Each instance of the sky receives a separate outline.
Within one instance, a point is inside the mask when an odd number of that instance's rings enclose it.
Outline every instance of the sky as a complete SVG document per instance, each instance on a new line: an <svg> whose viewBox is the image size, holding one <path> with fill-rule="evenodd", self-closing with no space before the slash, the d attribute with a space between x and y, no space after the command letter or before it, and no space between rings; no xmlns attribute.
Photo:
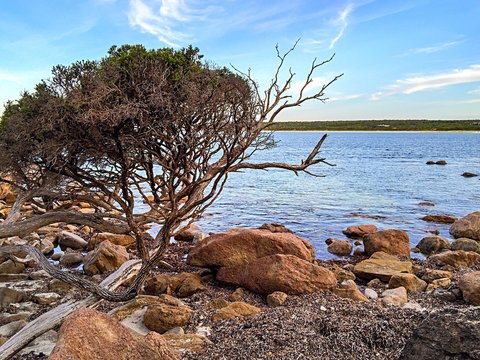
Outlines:
<svg viewBox="0 0 480 360"><path fill-rule="evenodd" d="M427 119L480 119L480 0L474 0L186 0L0 0L0 104L17 99L23 90L32 90L40 80L48 78L52 67L57 64L67 64L84 59L101 59L112 45L141 44L148 48L196 46L209 62L222 66L233 66L244 71L251 69L252 76L264 90L269 84L278 64L275 49L277 43L281 52L286 51L300 38L296 49L289 55L283 77L288 73L288 66L296 74L290 91L293 96L300 87L314 59L321 61L335 55L332 61L317 69L308 90L313 92L336 75L345 74L327 89L325 102L313 101L282 114L279 120Z"/></svg>

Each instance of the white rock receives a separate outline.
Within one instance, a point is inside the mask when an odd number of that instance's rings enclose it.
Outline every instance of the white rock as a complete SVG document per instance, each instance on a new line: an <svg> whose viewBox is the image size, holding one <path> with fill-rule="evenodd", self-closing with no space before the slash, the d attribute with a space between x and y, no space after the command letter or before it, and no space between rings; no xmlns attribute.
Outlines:
<svg viewBox="0 0 480 360"><path fill-rule="evenodd" d="M378 293L374 290L370 288L366 288L364 292L365 296L370 299L375 301L376 300L378 299Z"/></svg>
<svg viewBox="0 0 480 360"><path fill-rule="evenodd" d="M61 297L59 294L52 292L48 293L40 293L33 295L34 299L38 304L43 305L50 305L56 303Z"/></svg>

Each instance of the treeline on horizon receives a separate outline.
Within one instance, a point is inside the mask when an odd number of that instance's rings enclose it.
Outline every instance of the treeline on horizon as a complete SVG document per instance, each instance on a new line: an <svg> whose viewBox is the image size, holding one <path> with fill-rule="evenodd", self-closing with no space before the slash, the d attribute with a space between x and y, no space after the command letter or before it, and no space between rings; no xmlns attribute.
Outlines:
<svg viewBox="0 0 480 360"><path fill-rule="evenodd" d="M480 131L480 119L478 120L347 120L325 121L299 121L277 122L274 123L267 129L275 131Z"/></svg>

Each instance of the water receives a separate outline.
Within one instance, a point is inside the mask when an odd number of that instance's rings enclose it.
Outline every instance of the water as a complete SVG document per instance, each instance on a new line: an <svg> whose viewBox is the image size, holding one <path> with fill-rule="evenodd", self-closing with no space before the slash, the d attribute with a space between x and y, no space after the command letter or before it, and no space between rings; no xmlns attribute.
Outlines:
<svg viewBox="0 0 480 360"><path fill-rule="evenodd" d="M319 178L280 170L258 171L249 170L231 175L228 184L220 197L198 224L205 232L218 232L240 227L255 228L264 223L279 222L313 243L318 258L333 258L326 250L325 240L330 237L344 238L341 231L350 225L372 223L381 229L395 228L407 231L413 247L430 230L439 230L442 236L451 237L448 233L449 225L423 222L420 218L428 214L445 214L461 217L471 212L480 210L480 178L465 178L460 175L466 171L480 174L480 133L412 133L336 132L330 133L321 150L321 155L337 166L332 167L322 164L314 166L312 170L323 177ZM274 134L279 143L276 148L258 153L255 161L299 162L307 156L322 134L314 132L282 132ZM447 160L447 166L426 165L426 160ZM383 219L368 219L352 216L351 212L372 216L383 216ZM435 207L422 207L417 204L423 201L433 202Z"/></svg>

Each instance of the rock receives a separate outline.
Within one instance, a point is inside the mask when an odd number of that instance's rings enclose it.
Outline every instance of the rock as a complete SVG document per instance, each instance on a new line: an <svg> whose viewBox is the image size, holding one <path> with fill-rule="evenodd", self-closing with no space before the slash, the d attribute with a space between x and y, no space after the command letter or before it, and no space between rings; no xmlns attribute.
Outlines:
<svg viewBox="0 0 480 360"><path fill-rule="evenodd" d="M391 229L389 230L378 231L369 234L364 237L364 242L365 254L368 256L380 251L393 255L397 255L406 257L410 257L410 248L409 235L404 231Z"/></svg>
<svg viewBox="0 0 480 360"><path fill-rule="evenodd" d="M42 239L44 240L40 240L40 243L38 247L42 254L47 255L53 252L54 250L54 245L52 241L47 239Z"/></svg>
<svg viewBox="0 0 480 360"><path fill-rule="evenodd" d="M349 227L342 231L345 235L351 238L363 238L364 236L377 231L377 227L375 225L371 224L366 224L362 225L349 226Z"/></svg>
<svg viewBox="0 0 480 360"><path fill-rule="evenodd" d="M454 223L457 219L454 217L447 215L427 215L421 218L421 219L428 222L432 222L448 224Z"/></svg>
<svg viewBox="0 0 480 360"><path fill-rule="evenodd" d="M195 239L201 237L201 234L203 234L202 230L197 225L193 224L190 224L182 228L175 234L174 238L176 241L183 242L194 242Z"/></svg>
<svg viewBox="0 0 480 360"><path fill-rule="evenodd" d="M114 245L107 240L104 241L97 247L86 255L84 259L84 270L86 274L91 276L97 274L101 274L110 271L115 270L128 260L129 256L124 246Z"/></svg>
<svg viewBox="0 0 480 360"><path fill-rule="evenodd" d="M340 267L335 265L333 271L336 277L338 282L340 283L346 280L355 280L356 278L355 274L352 272L348 270L341 268Z"/></svg>
<svg viewBox="0 0 480 360"><path fill-rule="evenodd" d="M59 294L52 292L48 293L42 293L34 294L33 298L35 302L41 305L50 305L55 304L59 299L60 301L61 297Z"/></svg>
<svg viewBox="0 0 480 360"><path fill-rule="evenodd" d="M369 259L361 261L355 265L354 274L359 277L368 280L377 278L385 282L389 282L390 278L395 274L404 273L412 273L412 263L409 261L401 261L394 256L381 252L376 252Z"/></svg>
<svg viewBox="0 0 480 360"><path fill-rule="evenodd" d="M234 229L223 233L213 235L196 244L190 251L187 260L188 265L203 267L226 267L242 265L246 264L263 257L276 254L293 255L301 259L312 261L314 260L314 250L311 244L305 240L291 233L273 233L267 230Z"/></svg>
<svg viewBox="0 0 480 360"><path fill-rule="evenodd" d="M0 314L0 326L7 324L12 322L21 320L28 321L33 314L29 312L20 312L18 313L12 314L4 313Z"/></svg>
<svg viewBox="0 0 480 360"><path fill-rule="evenodd" d="M116 320L109 316L92 309L80 309L67 317L60 329L58 342L49 358L51 360L80 359L85 360L167 360L180 359L175 351L169 346L161 335L154 333L150 333L145 337L135 334L123 326Z"/></svg>
<svg viewBox="0 0 480 360"><path fill-rule="evenodd" d="M475 272L468 273L462 276L459 281L458 285L463 295L463 299L468 303L474 305L480 305L480 271L473 271Z"/></svg>
<svg viewBox="0 0 480 360"><path fill-rule="evenodd" d="M166 294L170 295L174 294L180 298L188 297L198 292L205 290L205 286L203 285L201 276L199 274L183 272L177 275L171 276L164 274L157 274L149 278L145 281L144 290L145 294L154 295Z"/></svg>
<svg viewBox="0 0 480 360"><path fill-rule="evenodd" d="M63 253L59 261L64 266L77 266L83 262L83 255L80 253L71 252L69 253Z"/></svg>
<svg viewBox="0 0 480 360"><path fill-rule="evenodd" d="M381 295L381 303L384 305L391 305L400 306L408 302L407 292L405 288L403 287L399 287L393 289L385 290Z"/></svg>
<svg viewBox="0 0 480 360"><path fill-rule="evenodd" d="M425 163L428 165L435 165L435 161L430 160Z"/></svg>
<svg viewBox="0 0 480 360"><path fill-rule="evenodd" d="M158 333L162 333L176 327L182 327L187 324L193 312L190 308L181 302L180 303L172 301L170 298L168 302L149 305L144 315L144 323L147 328Z"/></svg>
<svg viewBox="0 0 480 360"><path fill-rule="evenodd" d="M238 288L231 294L230 294L228 298L230 302L242 301L245 295L245 293L244 289L240 288Z"/></svg>
<svg viewBox="0 0 480 360"><path fill-rule="evenodd" d="M53 350L55 346L58 339L58 333L53 330L49 330L49 331L41 335L30 343L18 353L21 356L27 356L28 354L39 357L42 356L49 356Z"/></svg>
<svg viewBox="0 0 480 360"><path fill-rule="evenodd" d="M255 315L260 313L261 311L260 309L252 305L248 304L244 302L233 302L227 306L220 309L212 316L212 321L216 321L229 319L237 317L242 317Z"/></svg>
<svg viewBox="0 0 480 360"><path fill-rule="evenodd" d="M190 352L200 352L204 350L206 342L206 338L200 335L196 334L164 334L163 336L167 343L174 349L182 353L187 351Z"/></svg>
<svg viewBox="0 0 480 360"><path fill-rule="evenodd" d="M58 279L53 278L48 284L48 289L53 292L55 292L61 294L65 294L69 292L72 288L72 286Z"/></svg>
<svg viewBox="0 0 480 360"><path fill-rule="evenodd" d="M46 272L46 271L42 269L37 271L32 272L29 274L29 278L33 280L43 280L51 278L51 275Z"/></svg>
<svg viewBox="0 0 480 360"><path fill-rule="evenodd" d="M63 248L70 248L76 250L80 250L86 248L87 244L88 244L86 240L85 240L81 237L73 233L66 231L61 231L58 235L58 241L59 245Z"/></svg>
<svg viewBox="0 0 480 360"><path fill-rule="evenodd" d="M374 301L378 299L378 293L374 290L370 288L365 288L365 289L364 293L366 297Z"/></svg>
<svg viewBox="0 0 480 360"><path fill-rule="evenodd" d="M353 249L353 247L349 240L345 240L333 239L333 240L328 246L327 250L328 252L338 256L346 256L350 255Z"/></svg>
<svg viewBox="0 0 480 360"><path fill-rule="evenodd" d="M182 335L185 334L184 329L181 327L178 327L171 329L164 333L163 335L172 334L178 335Z"/></svg>
<svg viewBox="0 0 480 360"><path fill-rule="evenodd" d="M442 288L449 287L451 284L451 279L447 278L439 278L441 279L436 279L434 280L427 286L426 291L429 292L442 287Z"/></svg>
<svg viewBox="0 0 480 360"><path fill-rule="evenodd" d="M275 291L280 291L290 294L301 294L332 289L336 286L336 279L334 274L325 268L304 260L292 255L278 255L266 256L245 265L221 268L218 272L216 277L218 281L243 287L260 294L269 294Z"/></svg>
<svg viewBox="0 0 480 360"><path fill-rule="evenodd" d="M266 300L269 307L277 307L283 305L288 297L289 296L285 293L280 291L276 291L268 295L267 296Z"/></svg>
<svg viewBox="0 0 480 360"><path fill-rule="evenodd" d="M415 330L405 345L400 356L399 360L408 360L412 359L419 360L454 359L478 359L480 354L480 318L480 308L470 308L464 309L452 308L448 308L438 311L432 312Z"/></svg>
<svg viewBox="0 0 480 360"><path fill-rule="evenodd" d="M211 327L205 326L198 326L195 331L196 334L202 336L206 338L211 335Z"/></svg>
<svg viewBox="0 0 480 360"><path fill-rule="evenodd" d="M110 311L109 315L113 316L116 320L121 321L131 315L135 312L142 309L146 309L150 305L154 305L162 303L163 297L144 295L139 295L134 299L129 302ZM184 304L181 301L180 304Z"/></svg>
<svg viewBox="0 0 480 360"><path fill-rule="evenodd" d="M409 301L401 307L404 309L413 310L417 312L423 312L427 310L421 306L421 305L416 302L413 301Z"/></svg>
<svg viewBox="0 0 480 360"><path fill-rule="evenodd" d="M293 232L282 224L278 223L272 223L270 224L265 224L261 225L258 229L262 229L267 230L273 233L293 233Z"/></svg>
<svg viewBox="0 0 480 360"><path fill-rule="evenodd" d="M343 298L347 298L356 301L360 301L369 302L368 298L359 291L356 284L353 280L348 280L343 282L342 282L339 287L333 290L334 294L338 296Z"/></svg>
<svg viewBox="0 0 480 360"><path fill-rule="evenodd" d="M54 261L59 261L64 253L62 252L58 252L60 253L55 253L51 255L50 259Z"/></svg>
<svg viewBox="0 0 480 360"><path fill-rule="evenodd" d="M421 202L420 202L417 204L418 206L431 207L435 206L435 204L431 202L425 201Z"/></svg>
<svg viewBox="0 0 480 360"><path fill-rule="evenodd" d="M475 252L480 253L480 242L478 242L472 239L464 238L459 238L452 242L452 243L450 247L451 250L458 250L471 251Z"/></svg>
<svg viewBox="0 0 480 360"><path fill-rule="evenodd" d="M447 265L451 266L455 268L467 268L472 266L480 262L480 254L473 252L468 252L460 250L454 251L449 250L432 256L429 258L428 263L435 264L440 266Z"/></svg>
<svg viewBox="0 0 480 360"><path fill-rule="evenodd" d="M0 283L3 282L11 282L28 280L29 279L29 275L27 274L0 274Z"/></svg>
<svg viewBox="0 0 480 360"><path fill-rule="evenodd" d="M476 177L479 175L474 173L468 172L464 172L462 175L462 176L467 178Z"/></svg>
<svg viewBox="0 0 480 360"><path fill-rule="evenodd" d="M142 309L138 309L131 314L125 317L120 323L131 330L136 332L141 335L146 335L151 331L145 326L144 321L144 315L147 309L145 308L140 308Z"/></svg>
<svg viewBox="0 0 480 360"><path fill-rule="evenodd" d="M445 278L451 279L453 274L449 271L433 269L427 269L422 277L422 279L428 283L430 283L434 281L435 280Z"/></svg>
<svg viewBox="0 0 480 360"><path fill-rule="evenodd" d="M426 236L420 240L416 247L425 255L430 255L450 248L450 244L447 238L439 236Z"/></svg>
<svg viewBox="0 0 480 360"><path fill-rule="evenodd" d="M445 165L448 163L444 160L439 160L434 163L437 165Z"/></svg>
<svg viewBox="0 0 480 360"><path fill-rule="evenodd" d="M111 244L127 247L135 245L135 238L127 234L117 234L109 233L103 232L105 233L99 233L94 235L89 241L87 246L88 250L92 250L102 242L108 240Z"/></svg>
<svg viewBox="0 0 480 360"><path fill-rule="evenodd" d="M393 288L404 287L408 293L415 293L424 291L427 287L427 283L423 280L420 279L413 274L401 273L399 274L394 274L390 279L389 284L389 288Z"/></svg>
<svg viewBox="0 0 480 360"><path fill-rule="evenodd" d="M26 296L26 294L22 291L20 291L4 287L0 287L0 307L4 307L9 306L9 305L14 303L18 303L24 300Z"/></svg>
<svg viewBox="0 0 480 360"><path fill-rule="evenodd" d="M225 299L219 298L216 299L214 299L208 302L207 306L212 309L220 309L229 305L231 303Z"/></svg>
<svg viewBox="0 0 480 360"><path fill-rule="evenodd" d="M438 299L449 302L454 302L457 300L456 296L452 292L442 288L438 288L433 290L433 296ZM432 285L431 283L429 286Z"/></svg>
<svg viewBox="0 0 480 360"><path fill-rule="evenodd" d="M25 265L21 263L15 262L11 260L6 260L0 264L0 274L19 274L23 272L25 268Z"/></svg>
<svg viewBox="0 0 480 360"><path fill-rule="evenodd" d="M450 234L455 238L469 238L475 240L480 241L480 211L471 213L464 217L457 220L453 224L450 228Z"/></svg>
<svg viewBox="0 0 480 360"><path fill-rule="evenodd" d="M24 327L27 323L25 320L17 320L19 321L14 321L2 326L0 326L0 338L8 338L14 335Z"/></svg>

